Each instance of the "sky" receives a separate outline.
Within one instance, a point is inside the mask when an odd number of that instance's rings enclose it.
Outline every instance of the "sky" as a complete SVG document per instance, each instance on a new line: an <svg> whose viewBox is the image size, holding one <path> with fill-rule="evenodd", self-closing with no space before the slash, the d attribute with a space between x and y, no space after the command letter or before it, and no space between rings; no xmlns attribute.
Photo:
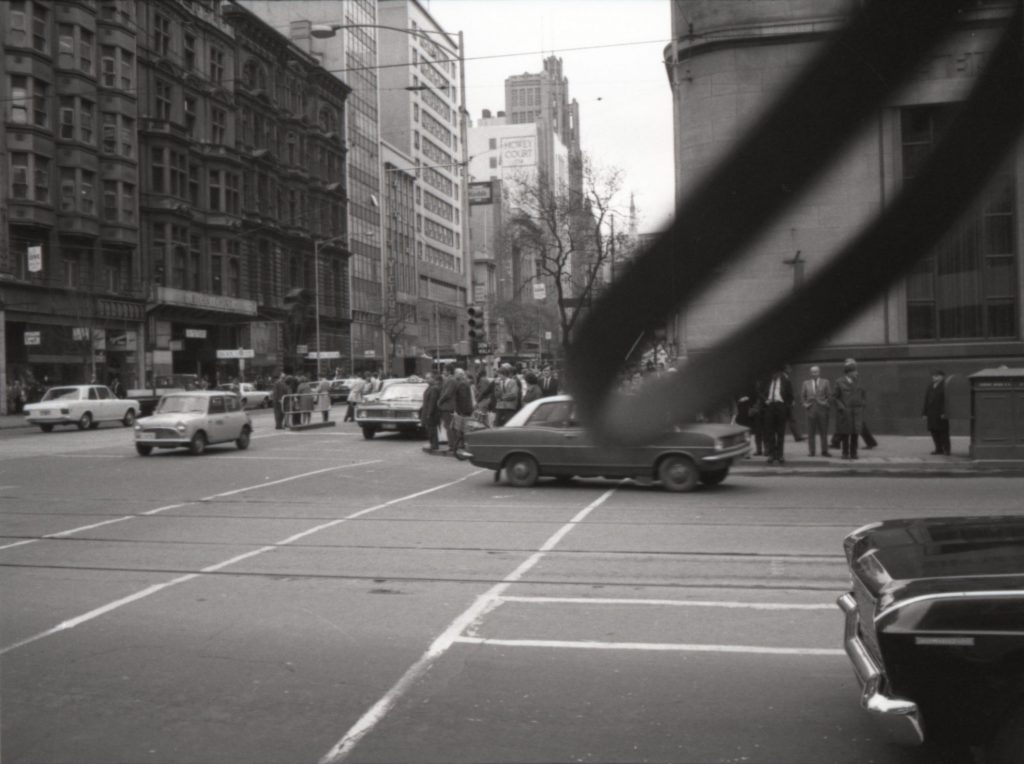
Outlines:
<svg viewBox="0 0 1024 764"><path fill-rule="evenodd" d="M451 33L463 32L466 52L466 102L471 119L477 121L483 109L504 110L504 80L511 75L541 71L543 59L551 54L563 59L563 75L569 79L569 95L579 102L582 149L601 167L620 169L624 176L624 197L619 204L627 211L630 191L635 195L640 232L661 230L672 217L674 185L672 130L672 99L663 61L663 51L671 37L670 0L421 0L439 24Z"/></svg>

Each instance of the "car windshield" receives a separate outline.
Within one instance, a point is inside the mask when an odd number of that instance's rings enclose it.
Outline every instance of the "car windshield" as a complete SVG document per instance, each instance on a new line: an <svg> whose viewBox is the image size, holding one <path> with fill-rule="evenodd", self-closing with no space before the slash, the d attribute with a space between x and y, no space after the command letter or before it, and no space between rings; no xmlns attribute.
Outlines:
<svg viewBox="0 0 1024 764"><path fill-rule="evenodd" d="M62 387L58 388L52 388L46 392L42 399L43 401L56 400L78 400L80 396L79 388L73 387Z"/></svg>
<svg viewBox="0 0 1024 764"><path fill-rule="evenodd" d="M423 391L425 386L421 383L399 383L390 385L379 394L378 400L384 401L407 400L421 400L423 396Z"/></svg>
<svg viewBox="0 0 1024 764"><path fill-rule="evenodd" d="M156 410L156 414L193 413L205 413L207 409L207 398L200 396L183 396L165 396L160 402Z"/></svg>

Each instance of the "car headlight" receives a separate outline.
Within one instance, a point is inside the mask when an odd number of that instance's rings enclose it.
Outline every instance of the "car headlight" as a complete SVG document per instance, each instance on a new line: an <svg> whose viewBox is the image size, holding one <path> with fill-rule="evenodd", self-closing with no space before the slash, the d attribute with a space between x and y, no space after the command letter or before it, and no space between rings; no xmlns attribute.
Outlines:
<svg viewBox="0 0 1024 764"><path fill-rule="evenodd" d="M187 428L186 424L182 422L178 422L175 426L176 431L180 433L186 432Z"/></svg>
<svg viewBox="0 0 1024 764"><path fill-rule="evenodd" d="M61 408L59 412L63 415L67 415L70 413L70 409L66 408Z"/></svg>
<svg viewBox="0 0 1024 764"><path fill-rule="evenodd" d="M714 444L714 451L722 451L725 447L723 441L720 439L715 439Z"/></svg>
<svg viewBox="0 0 1024 764"><path fill-rule="evenodd" d="M133 429L137 432L141 432L143 428L140 424L136 423Z"/></svg>

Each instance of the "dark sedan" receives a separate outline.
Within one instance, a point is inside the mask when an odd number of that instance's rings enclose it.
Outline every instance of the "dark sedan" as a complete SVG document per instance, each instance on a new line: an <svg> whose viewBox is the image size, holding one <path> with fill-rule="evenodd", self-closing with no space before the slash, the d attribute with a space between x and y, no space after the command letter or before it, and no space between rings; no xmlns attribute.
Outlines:
<svg viewBox="0 0 1024 764"><path fill-rule="evenodd" d="M516 486L531 486L543 475L565 480L572 477L637 478L643 480L659 480L664 488L673 491L690 491L699 484L716 485L725 479L733 462L750 453L749 432L745 427L720 424L694 424L668 432L653 442L642 446L611 447L598 443L577 419L574 401L569 396L554 396L530 402L501 428L472 429L466 433L465 446L459 457L478 466L505 472L508 482Z"/></svg>

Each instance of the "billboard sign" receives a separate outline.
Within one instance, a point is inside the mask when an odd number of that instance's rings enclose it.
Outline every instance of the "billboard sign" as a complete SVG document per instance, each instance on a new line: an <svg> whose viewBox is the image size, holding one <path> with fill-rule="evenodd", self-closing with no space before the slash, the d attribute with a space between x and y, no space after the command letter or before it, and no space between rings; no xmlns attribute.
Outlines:
<svg viewBox="0 0 1024 764"><path fill-rule="evenodd" d="M520 136L518 137L502 137L500 141L500 147L501 163L503 167L518 167L533 166L537 164L537 145L536 136Z"/></svg>

